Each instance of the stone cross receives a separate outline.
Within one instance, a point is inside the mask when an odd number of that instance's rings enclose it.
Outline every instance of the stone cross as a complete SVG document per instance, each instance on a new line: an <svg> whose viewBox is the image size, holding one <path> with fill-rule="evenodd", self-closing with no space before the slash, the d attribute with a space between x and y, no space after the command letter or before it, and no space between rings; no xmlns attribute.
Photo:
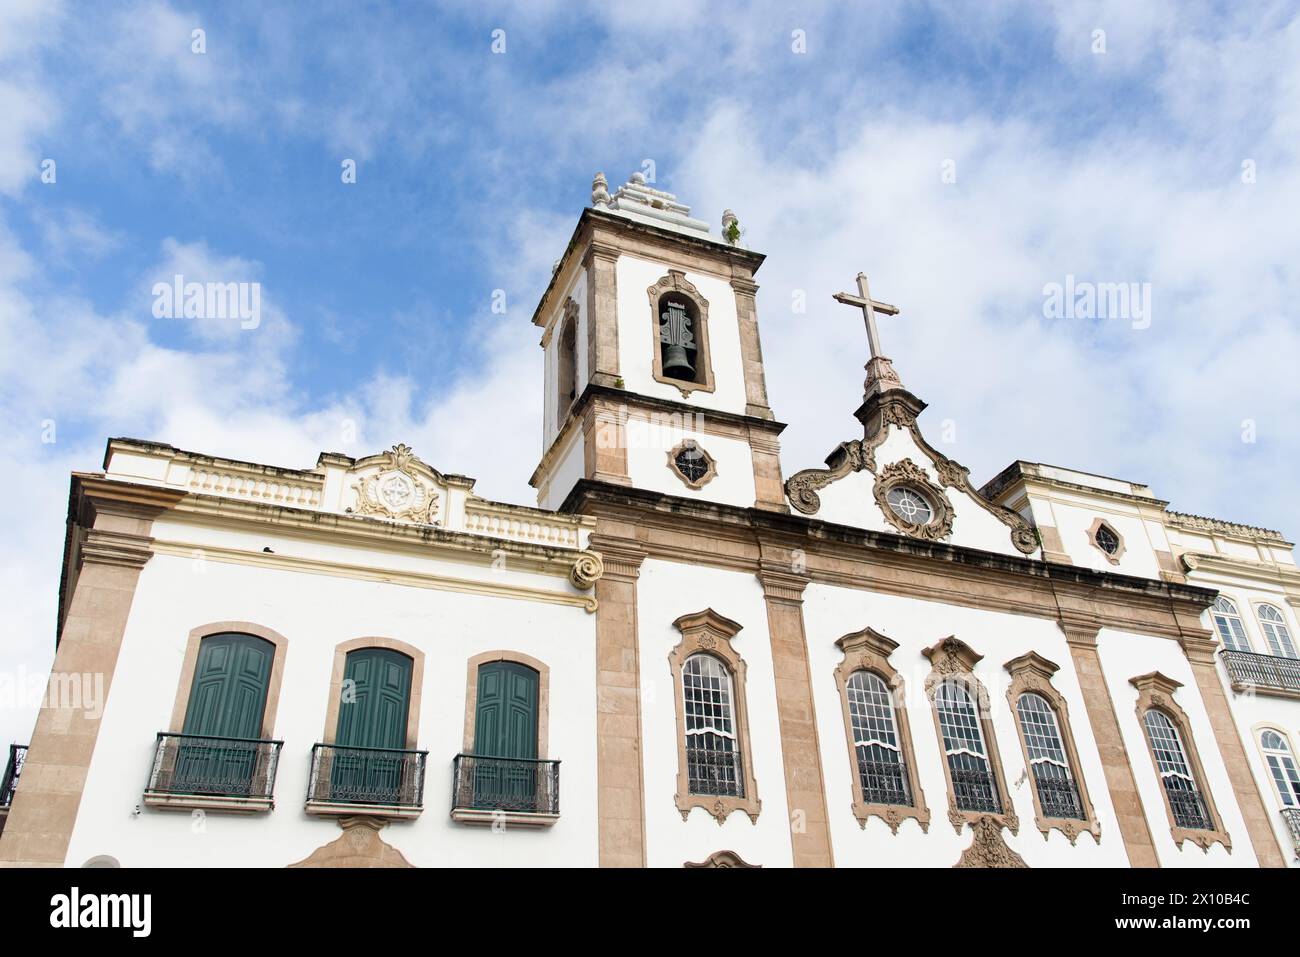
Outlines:
<svg viewBox="0 0 1300 957"><path fill-rule="evenodd" d="M879 391L901 386L901 383L889 360L882 354L876 320L876 313L893 316L899 314L899 307L871 299L867 277L861 271L857 275L858 296L848 293L834 293L833 298L840 303L861 308L866 328L870 355L866 368L868 375L863 387L869 391L873 383Z"/></svg>

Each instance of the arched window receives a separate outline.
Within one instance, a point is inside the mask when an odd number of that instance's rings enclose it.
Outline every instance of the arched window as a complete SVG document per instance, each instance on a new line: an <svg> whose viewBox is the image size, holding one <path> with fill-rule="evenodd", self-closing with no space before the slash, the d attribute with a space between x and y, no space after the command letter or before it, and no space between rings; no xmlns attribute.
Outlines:
<svg viewBox="0 0 1300 957"><path fill-rule="evenodd" d="M1234 603L1225 596L1220 596L1212 607L1212 616L1218 633L1226 649L1250 653L1251 649L1243 622Z"/></svg>
<svg viewBox="0 0 1300 957"><path fill-rule="evenodd" d="M859 781L863 799L867 803L906 806L912 805L907 768L896 726L892 694L883 679L873 672L859 670L850 677L846 686Z"/></svg>
<svg viewBox="0 0 1300 957"><path fill-rule="evenodd" d="M577 397L577 336L578 314L576 305L571 298L566 303L557 349L557 428L563 428L571 408Z"/></svg>
<svg viewBox="0 0 1300 957"><path fill-rule="evenodd" d="M1257 607L1257 615L1271 653L1276 656L1291 658L1297 658L1297 652L1281 611L1270 605L1262 604Z"/></svg>
<svg viewBox="0 0 1300 957"><path fill-rule="evenodd" d="M1278 793L1283 808L1300 808L1300 775L1286 738L1281 734L1271 729L1264 729L1260 735L1261 749Z"/></svg>
<svg viewBox="0 0 1300 957"><path fill-rule="evenodd" d="M1001 813L1002 799L988 757L979 715L968 691L960 681L950 680L939 684L935 690L935 704L956 807L964 812Z"/></svg>
<svg viewBox="0 0 1300 957"><path fill-rule="evenodd" d="M687 659L682 674L682 689L685 719L685 742L690 794L745 797L733 707L733 692L730 672L720 660L708 654L696 654Z"/></svg>
<svg viewBox="0 0 1300 957"><path fill-rule="evenodd" d="M1211 830L1214 826L1201 794L1199 785L1192 773L1178 728L1164 712L1153 708L1145 713L1143 722L1175 823L1178 827Z"/></svg>
<svg viewBox="0 0 1300 957"><path fill-rule="evenodd" d="M1040 694L1026 692L1017 699L1016 710L1020 723L1026 752L1043 815L1050 818L1084 819L1085 815L1059 729L1054 710Z"/></svg>
<svg viewBox="0 0 1300 957"><path fill-rule="evenodd" d="M741 810L755 823L760 811L748 732L746 698L746 663L733 644L742 626L708 608L702 611L681 616L672 623L682 637L669 656L677 718L678 768L675 804L685 821L694 808L702 808L722 824L733 811Z"/></svg>
<svg viewBox="0 0 1300 957"><path fill-rule="evenodd" d="M864 830L871 815L881 818L895 834L905 820L912 817L923 830L928 830L931 815L918 779L905 700L905 682L888 660L899 644L869 627L842 637L835 643L844 656L834 672L840 694L852 776L852 811Z"/></svg>

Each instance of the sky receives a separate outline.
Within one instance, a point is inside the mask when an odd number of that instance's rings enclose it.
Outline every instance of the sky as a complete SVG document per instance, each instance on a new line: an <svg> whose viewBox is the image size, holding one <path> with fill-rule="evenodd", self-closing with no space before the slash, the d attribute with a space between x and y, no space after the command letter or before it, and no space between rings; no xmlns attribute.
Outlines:
<svg viewBox="0 0 1300 957"><path fill-rule="evenodd" d="M747 247L765 253L757 304L771 407L782 422L784 473L818 465L835 444L854 437L866 349L860 316L830 300L865 270L875 296L903 309L880 323L884 347L908 388L930 404L921 426L981 484L1018 458L1145 482L1176 509L1300 533L1294 506L1300 347L1300 12L1294 4L1115 2L756 4L691 2L333 3L0 0L0 465L8 477L0 551L0 594L7 610L0 647L0 738L25 743L51 661L70 472L100 469L108 436L147 438L214 455L309 469L323 450L365 456L404 441L436 469L476 477L480 495L527 505L541 447L542 355L530 316L602 169L613 187L643 169L718 230L723 208L737 211ZM155 317L153 287L180 272L187 280L259 283L259 323ZM1051 315L1047 288L1121 282L1136 293L1124 315Z"/></svg>

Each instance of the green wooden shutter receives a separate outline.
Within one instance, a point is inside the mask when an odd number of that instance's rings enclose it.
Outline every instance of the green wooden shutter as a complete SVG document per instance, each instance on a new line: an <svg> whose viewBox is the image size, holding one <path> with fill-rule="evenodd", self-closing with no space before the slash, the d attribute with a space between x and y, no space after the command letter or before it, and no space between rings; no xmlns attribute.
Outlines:
<svg viewBox="0 0 1300 957"><path fill-rule="evenodd" d="M529 810L535 805L538 766L533 759L537 757L539 678L537 670L515 662L501 661L480 665L478 674L474 746L476 756L474 778L475 804L480 807L505 807Z"/></svg>
<svg viewBox="0 0 1300 957"><path fill-rule="evenodd" d="M515 662L501 661L481 665L479 669L475 725L474 747L476 755L535 760L537 756L539 677L536 670Z"/></svg>
<svg viewBox="0 0 1300 957"><path fill-rule="evenodd" d="M366 648L349 653L346 660L344 678L344 697L340 704L335 740L336 749L359 748L402 750L408 748L406 738L413 665L411 657L390 649ZM399 803L402 771L408 756L364 751L335 750L331 775L333 799L363 803Z"/></svg>
<svg viewBox="0 0 1300 957"><path fill-rule="evenodd" d="M205 637L201 642L182 733L203 736L207 741L182 737L171 785L176 792L244 795L249 793L258 753L255 745L227 739L261 739L264 713L275 648L271 642L246 634L226 633Z"/></svg>

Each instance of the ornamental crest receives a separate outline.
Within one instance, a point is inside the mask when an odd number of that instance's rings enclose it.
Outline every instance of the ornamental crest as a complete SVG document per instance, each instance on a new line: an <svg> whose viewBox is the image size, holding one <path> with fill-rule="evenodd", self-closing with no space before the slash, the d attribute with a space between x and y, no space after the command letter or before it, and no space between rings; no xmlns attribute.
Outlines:
<svg viewBox="0 0 1300 957"><path fill-rule="evenodd" d="M353 486L358 494L354 513L422 524L438 524L439 497L432 485L421 477L418 460L407 445L397 444L389 451L375 457L378 471L359 480Z"/></svg>

